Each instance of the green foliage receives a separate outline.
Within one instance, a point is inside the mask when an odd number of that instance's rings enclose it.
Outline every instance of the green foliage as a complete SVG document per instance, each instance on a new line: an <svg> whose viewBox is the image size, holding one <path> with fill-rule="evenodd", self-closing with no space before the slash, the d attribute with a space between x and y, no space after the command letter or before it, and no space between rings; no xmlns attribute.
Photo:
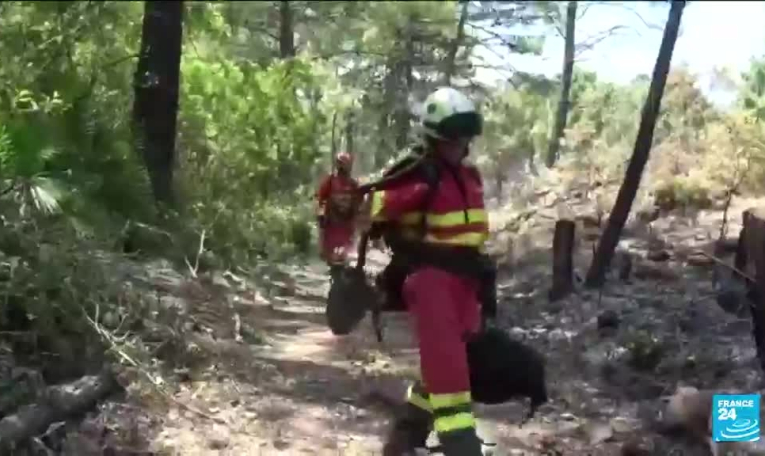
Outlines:
<svg viewBox="0 0 765 456"><path fill-rule="evenodd" d="M316 84L309 64L299 60L275 63L265 70L224 61L209 61L193 58L183 60L184 76L182 92L185 101L180 112L180 148L185 151L180 165L186 198L193 218L219 243L232 242L226 249L240 257L241 252L272 253L272 246L282 247L288 243L293 224L297 223L295 212L273 206L280 204L291 209L298 200L308 201L313 164L322 157L322 150L316 147L315 135L325 118L304 94L314 94ZM300 239L300 249L306 251L305 239Z"/></svg>
<svg viewBox="0 0 765 456"><path fill-rule="evenodd" d="M645 193L652 194L656 204L666 208L688 206L706 208L721 198L731 189L750 192L762 192L765 173L765 135L760 112L763 64L754 60L741 88L739 109L723 112L713 106L698 87L696 76L683 67L675 69L669 75L654 138L653 151L643 183ZM575 68L571 94L572 105L562 150L563 158L558 167L569 168L573 180L620 181L633 149L641 112L650 80L639 76L631 84L620 85L599 81L595 74ZM492 175L499 174L513 162L524 158L532 163L544 149L544 134L534 143L534 133L549 128L550 109L557 96L553 82L527 75L515 75L513 87L499 94L486 107L486 131L478 152L481 162Z"/></svg>
<svg viewBox="0 0 765 456"><path fill-rule="evenodd" d="M10 2L2 3L0 49L0 199L42 220L58 220L63 215L79 236L99 234L114 238L128 219L173 231L184 256L194 255L203 231L207 250L230 261L247 261L257 255L310 254L313 245L312 194L320 176L329 171L333 116L337 121L334 135L337 148L354 148L358 174L376 172L416 136L411 109L443 80L444 61L455 41L461 8L458 2L295 2L290 2L296 58L283 60L279 50L283 8L279 2L226 2L188 3L185 13L180 106L177 139L176 182L181 203L178 214L157 218L143 164L135 149L130 127L136 54L141 36L143 5L137 2ZM740 94L740 108L752 121L737 120L713 108L697 86L695 76L684 69L675 69L668 82L647 184L659 194L700 205L738 178L747 162L750 176L758 176L761 132L757 125L765 80L762 62L755 61ZM645 77L623 86L607 83L577 67L574 73L569 120L561 152L565 162L594 179L620 175L631 152L648 83ZM486 121L485 135L476 143L474 156L497 183L510 178L506 170L528 162L530 169L547 148L559 81L516 72L506 88L489 92L483 103ZM552 2L471 2L462 41L457 48L454 84L476 94L482 89L474 80L477 47L502 45L516 53L539 53L551 24L560 24L565 4ZM742 185L753 191L761 180L749 176ZM723 151L727 159L718 164L711 151Z"/></svg>

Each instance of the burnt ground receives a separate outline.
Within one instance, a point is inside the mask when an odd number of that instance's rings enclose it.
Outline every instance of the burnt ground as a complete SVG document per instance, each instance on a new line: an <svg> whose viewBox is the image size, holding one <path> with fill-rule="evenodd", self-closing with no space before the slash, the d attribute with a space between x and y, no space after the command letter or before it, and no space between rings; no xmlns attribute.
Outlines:
<svg viewBox="0 0 765 456"><path fill-rule="evenodd" d="M108 400L82 421L68 424L62 454L105 454L104 446L115 454L229 455L313 454L378 455L391 410L376 396L399 397L417 368L417 357L405 314L385 316L386 340L378 345L368 319L348 337L334 337L324 325L323 306L328 284L325 266L315 263L269 266L194 279L170 268L135 267L169 306L178 307L175 335L156 347L158 364L122 369L121 378L128 393ZM550 275L552 228L557 214L541 210L509 228L495 227L493 250L500 258L500 324L545 355L551 400L528 425L518 427L527 405L520 402L477 409L482 437L497 444L494 455L616 455L626 442L639 443L649 455L704 454L704 450L657 434L650 427L660 408L660 397L671 392L678 383L711 388L762 391L761 376L755 357L748 316L727 313L717 306L712 287L713 263L688 260L692 249L706 249L719 228L720 212L712 210L683 216L668 213L652 224L651 232L632 223L619 248L631 253L635 265L629 282L612 278L602 290L587 290L580 286L571 296L551 304L547 298ZM577 274L584 277L592 243L580 238L576 258ZM598 329L598 315L611 310L619 321L617 327ZM741 210L753 202L743 202L733 209L731 233L737 234ZM656 262L645 259L647 250L664 249L670 258ZM380 268L386 258L373 250L369 269ZM570 204L575 213L587 213L587 205ZM142 379L147 373L153 377L153 386ZM517 221L511 213L503 218Z"/></svg>

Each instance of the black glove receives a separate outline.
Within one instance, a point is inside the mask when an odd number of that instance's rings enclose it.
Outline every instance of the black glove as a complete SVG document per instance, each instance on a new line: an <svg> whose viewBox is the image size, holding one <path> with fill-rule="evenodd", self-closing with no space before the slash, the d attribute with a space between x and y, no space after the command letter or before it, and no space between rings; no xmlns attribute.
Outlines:
<svg viewBox="0 0 765 456"><path fill-rule="evenodd" d="M482 321L484 328L488 324L492 324L496 318L497 310L496 277L496 268L492 261L487 259L482 280L481 279L479 294L479 300L481 304L481 315Z"/></svg>
<svg viewBox="0 0 765 456"><path fill-rule="evenodd" d="M481 328L484 329L492 327L496 325L496 312L487 312L483 306L481 312Z"/></svg>

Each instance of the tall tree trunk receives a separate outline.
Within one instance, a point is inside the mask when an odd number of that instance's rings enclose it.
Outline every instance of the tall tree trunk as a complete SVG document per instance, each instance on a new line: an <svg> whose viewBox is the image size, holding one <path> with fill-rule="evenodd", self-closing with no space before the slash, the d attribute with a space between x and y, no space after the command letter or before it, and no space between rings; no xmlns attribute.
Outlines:
<svg viewBox="0 0 765 456"><path fill-rule="evenodd" d="M133 109L133 126L136 145L144 160L150 179L155 200L159 203L174 204L173 183L173 174L175 158L175 146L179 97L180 66L182 47L183 2L163 2L146 1L142 28L141 51L134 77L134 85L135 97Z"/></svg>
<svg viewBox="0 0 765 456"><path fill-rule="evenodd" d="M681 1L673 1L671 7L653 74L649 92L644 105L634 150L623 181L603 235L600 240L585 281L586 287L596 287L602 285L606 271L610 263L639 186L643 170L648 159L654 132L673 52L677 38L685 2Z"/></svg>
<svg viewBox="0 0 765 456"><path fill-rule="evenodd" d="M330 150L331 155L330 160L334 167L335 157L337 153L336 129L337 115L336 110L333 114L331 128L331 152Z"/></svg>
<svg viewBox="0 0 765 456"><path fill-rule="evenodd" d="M411 92L413 83L414 36L413 26L414 22L411 18L406 28L404 37L405 42L403 59L398 62L398 77L399 81L396 98L397 98L395 118L396 130L396 141L395 143L397 152L405 148L408 142L411 123L411 115L409 107L409 96ZM403 77L403 81L399 80Z"/></svg>
<svg viewBox="0 0 765 456"><path fill-rule="evenodd" d="M280 53L280 58L285 59L290 58L295 56L296 52L294 41L294 36L293 13L290 2L285 0L280 1L280 31L279 35Z"/></svg>
<svg viewBox="0 0 765 456"><path fill-rule="evenodd" d="M464 38L464 29L468 14L468 10L469 2L465 0L461 0L462 4L461 12L457 28L457 32L455 38L452 42L446 58L444 72L444 85L449 86L451 85L451 80L456 71L456 57L460 47Z"/></svg>
<svg viewBox="0 0 765 456"><path fill-rule="evenodd" d="M354 155L354 113L351 108L347 114L345 130L345 144L346 150L349 154Z"/></svg>
<svg viewBox="0 0 765 456"><path fill-rule="evenodd" d="M530 152L528 156L528 167L529 173L533 176L537 176L539 175L535 160L535 149L531 146L530 151Z"/></svg>
<svg viewBox="0 0 765 456"><path fill-rule="evenodd" d="M567 115L569 110L570 100L570 93L574 63L575 32L577 1L569 1L567 8L566 23L565 46L562 74L560 98L554 126L548 148L546 163L547 167L552 167L555 163L558 157L559 152L560 140L564 133L566 126Z"/></svg>
<svg viewBox="0 0 765 456"><path fill-rule="evenodd" d="M500 205L504 202L503 194L503 185L505 178L504 172L502 171L503 167L497 166L495 173L495 183L497 195L496 196L497 204Z"/></svg>
<svg viewBox="0 0 765 456"><path fill-rule="evenodd" d="M377 135L379 139L379 146L375 153L375 158L374 162L375 166L379 166L385 163L390 157L395 143L391 139L391 114L395 111L397 82L397 65L393 56L388 56L385 68L385 75L382 82L382 99L378 109L379 115L377 129Z"/></svg>

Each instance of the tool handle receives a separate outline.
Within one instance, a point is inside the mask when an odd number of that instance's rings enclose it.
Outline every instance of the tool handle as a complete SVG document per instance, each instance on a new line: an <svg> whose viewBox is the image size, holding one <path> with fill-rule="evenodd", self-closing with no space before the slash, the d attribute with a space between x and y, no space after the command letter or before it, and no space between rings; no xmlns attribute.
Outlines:
<svg viewBox="0 0 765 456"><path fill-rule="evenodd" d="M366 261L366 257L367 249L369 238L369 231L363 233L359 241L357 252L357 258L356 269L363 271Z"/></svg>

